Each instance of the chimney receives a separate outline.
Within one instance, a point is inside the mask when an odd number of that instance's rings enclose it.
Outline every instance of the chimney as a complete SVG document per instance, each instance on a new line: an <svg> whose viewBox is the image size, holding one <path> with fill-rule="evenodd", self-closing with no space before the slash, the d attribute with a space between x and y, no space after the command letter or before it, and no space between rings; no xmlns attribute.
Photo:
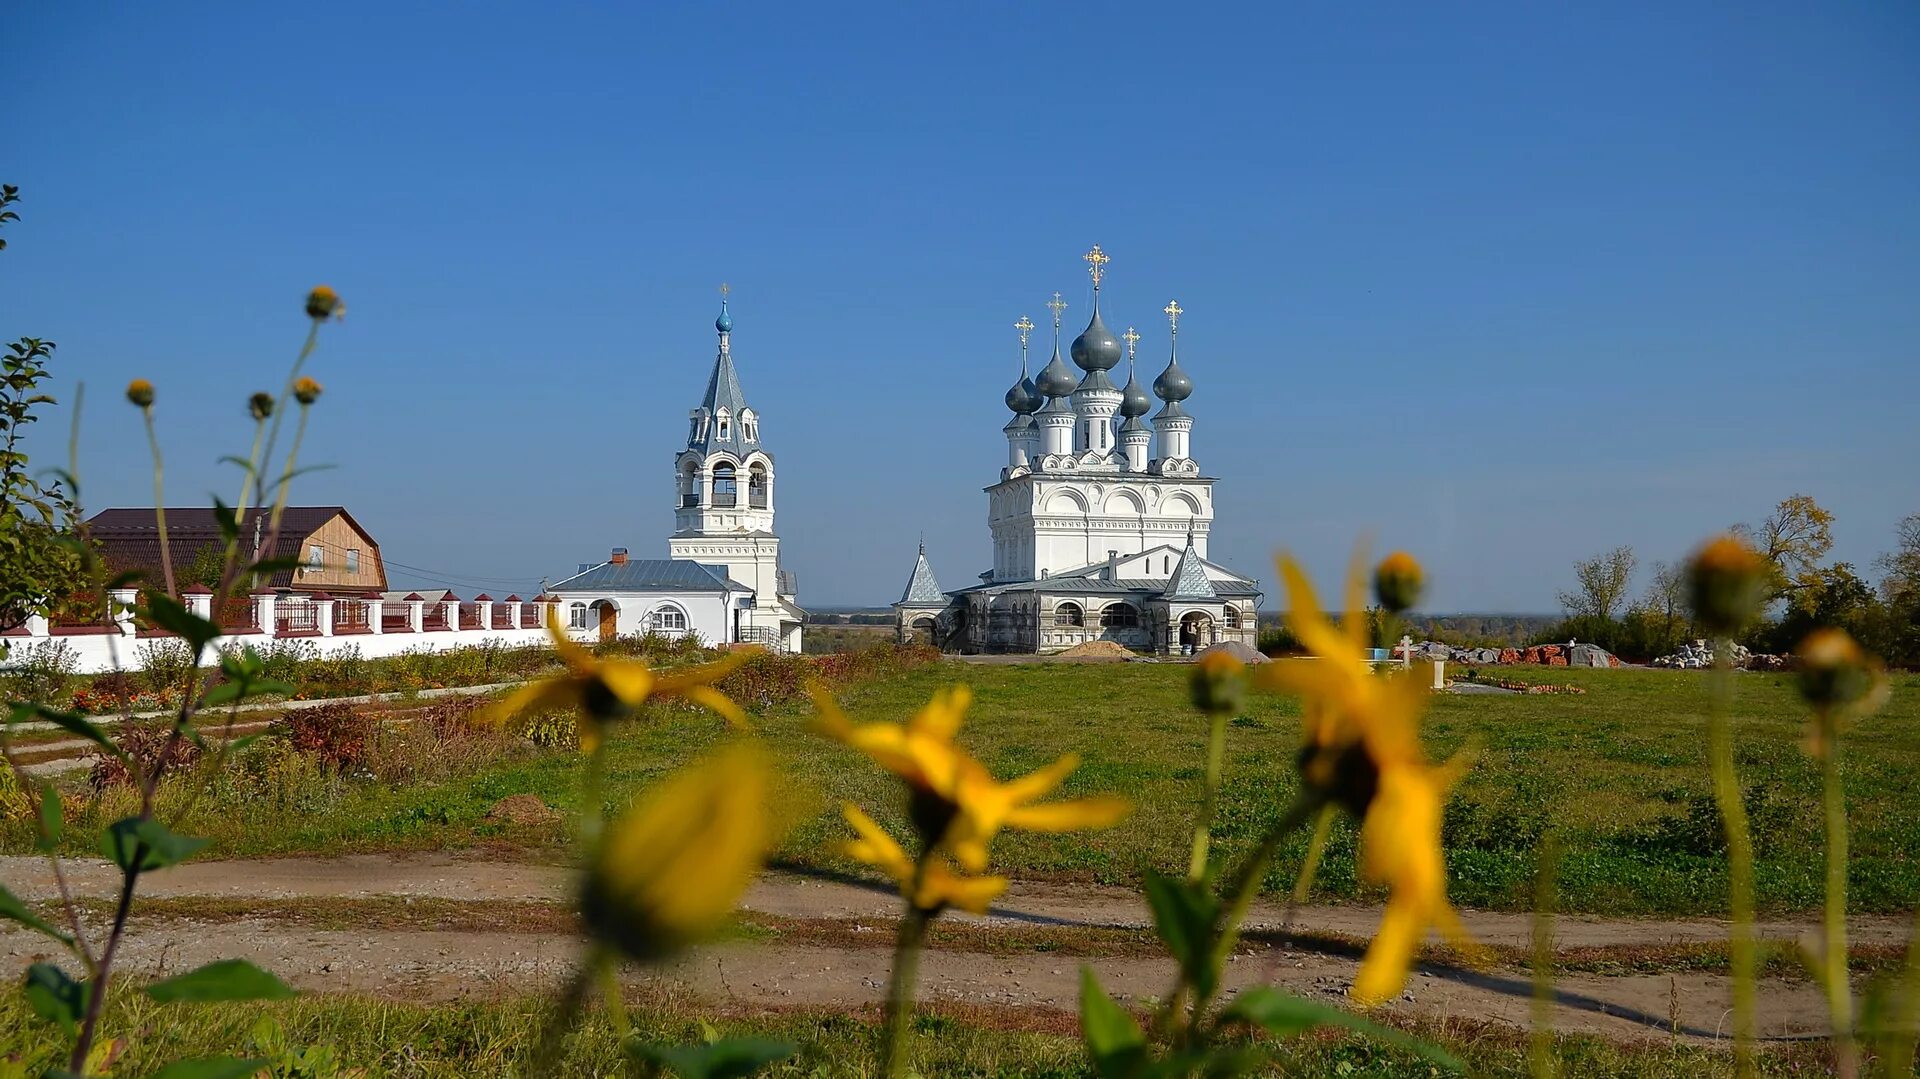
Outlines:
<svg viewBox="0 0 1920 1079"><path fill-rule="evenodd" d="M623 565L627 563L628 559L628 549L624 547L616 547L611 550L610 562L615 565Z"/></svg>

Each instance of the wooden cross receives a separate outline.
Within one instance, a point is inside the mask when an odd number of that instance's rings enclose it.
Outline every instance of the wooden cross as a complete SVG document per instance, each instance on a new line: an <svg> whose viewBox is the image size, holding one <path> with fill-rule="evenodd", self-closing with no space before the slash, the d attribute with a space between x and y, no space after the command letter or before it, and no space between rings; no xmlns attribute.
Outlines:
<svg viewBox="0 0 1920 1079"><path fill-rule="evenodd" d="M1099 289L1105 264L1110 262L1110 257L1104 254L1100 246L1096 244L1083 257L1090 265L1090 272L1095 291Z"/></svg>

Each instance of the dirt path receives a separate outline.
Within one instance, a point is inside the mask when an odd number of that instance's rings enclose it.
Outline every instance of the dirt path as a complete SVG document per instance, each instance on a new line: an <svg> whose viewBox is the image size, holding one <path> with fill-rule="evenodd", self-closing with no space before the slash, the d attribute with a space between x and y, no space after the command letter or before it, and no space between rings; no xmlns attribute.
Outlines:
<svg viewBox="0 0 1920 1079"><path fill-rule="evenodd" d="M573 895L574 875L567 867L492 861L436 852L188 863L145 876L139 894L149 897L208 897L278 899L402 896L458 900L567 900ZM954 916L986 923L1140 928L1151 923L1139 893L1107 886L1016 881L989 917ZM754 885L742 905L748 910L787 917L836 919L890 917L898 908L891 890L859 882L830 880L771 872ZM1561 917L1555 922L1555 943L1560 948L1718 942L1727 939L1727 923L1714 919ZM1300 931L1363 937L1372 935L1380 916L1377 906L1302 906L1286 924ZM44 858L0 855L0 882L28 901L56 898L55 885ZM1475 938L1491 945L1527 946L1531 939L1531 916L1521 913L1463 911L1462 918ZM1849 922L1852 943L1863 946L1905 944L1911 921L1897 916L1858 915ZM78 895L102 898L112 895L118 871L104 861L67 862L68 881ZM1815 920L1763 921L1763 936L1794 940L1816 928ZM1277 928L1287 919L1283 905L1262 902L1250 911L1248 928Z"/></svg>
<svg viewBox="0 0 1920 1079"><path fill-rule="evenodd" d="M284 917L273 908L318 899L375 901L396 896L487 905L567 900L574 875L563 867L494 862L439 853L191 863L149 875L140 891L153 898L223 900L230 913L220 918L187 907L171 915L138 916L122 955L135 976L154 976L233 956L252 958L302 989L432 1001L496 998L551 989L574 968L582 941L548 922L517 931L322 926ZM802 933L728 942L699 950L669 967L627 973L636 991L695 996L719 1006L842 1009L876 1003L884 992L897 898L883 888L774 872L755 885L742 906L759 914L837 929L829 944ZM1144 1004L1171 984L1172 966L1158 955L1104 954L1089 961L1042 951L983 952L960 947L931 951L923 963L922 999L1005 1009L1014 1021L1053 1022L1076 1010L1080 966L1088 962L1113 994ZM1557 979L1556 1029L1630 1039L1712 1040L1725 1033L1729 983L1723 975L1684 970L1668 974L1569 974ZM1413 1018L1471 1017L1525 1028L1531 988L1523 970L1476 971L1431 963L1419 968L1391 1010ZM1019 882L987 918L958 917L979 927L1144 927L1148 915L1137 895L1115 888ZM1354 978L1356 959L1295 942L1253 939L1232 958L1226 980L1230 990L1265 982L1338 1003ZM1708 919L1558 919L1557 947L1623 947L1724 941L1725 925ZM1768 1038L1817 1037L1824 1014L1818 991L1810 981L1773 979L1761 987L1761 1027ZM1364 938L1376 927L1377 908L1315 907L1295 912L1292 929ZM40 858L0 857L0 881L29 902L53 898L54 881ZM1488 944L1525 946L1532 926L1526 914L1465 912L1468 930ZM49 953L46 940L19 930L0 930L0 969L17 970ZM72 863L68 881L78 895L100 900L110 895L117 874L104 862ZM1906 940L1904 919L1862 916L1853 923L1859 945L1898 945ZM1776 921L1763 926L1767 936L1793 938L1812 928L1808 922ZM1280 926L1285 909L1263 904L1249 919L1253 927ZM260 909L231 914L235 900L259 899Z"/></svg>

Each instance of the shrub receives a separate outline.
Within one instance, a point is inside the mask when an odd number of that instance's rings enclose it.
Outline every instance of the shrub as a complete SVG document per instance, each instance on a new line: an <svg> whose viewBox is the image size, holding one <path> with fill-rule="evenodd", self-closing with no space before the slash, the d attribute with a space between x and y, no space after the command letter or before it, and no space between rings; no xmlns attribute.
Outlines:
<svg viewBox="0 0 1920 1079"><path fill-rule="evenodd" d="M379 720L345 704L333 703L290 712L274 721L273 728L284 737L295 752L311 757L336 771L358 768L365 764L373 741L380 728Z"/></svg>
<svg viewBox="0 0 1920 1079"><path fill-rule="evenodd" d="M578 725L571 712L551 712L523 717L519 724L518 735L536 747L545 750L573 750L579 748Z"/></svg>
<svg viewBox="0 0 1920 1079"><path fill-rule="evenodd" d="M188 678L194 669L194 658L188 645L183 641L176 639L159 639L142 643L138 650L140 674L148 690L159 697L179 692L187 683Z"/></svg>
<svg viewBox="0 0 1920 1079"><path fill-rule="evenodd" d="M172 738L172 725L164 722L144 723L129 722L123 725L116 739L118 747L138 764L141 774L149 774L164 761L168 772L176 773L191 769L202 757L202 748L186 738ZM133 768L118 756L96 748L88 778L89 786L97 794L116 787L133 785L136 777Z"/></svg>
<svg viewBox="0 0 1920 1079"><path fill-rule="evenodd" d="M56 707L67 707L76 679L78 656L70 643L61 639L46 639L21 647L16 645L9 656L4 678L0 680L0 688L8 699L36 701Z"/></svg>

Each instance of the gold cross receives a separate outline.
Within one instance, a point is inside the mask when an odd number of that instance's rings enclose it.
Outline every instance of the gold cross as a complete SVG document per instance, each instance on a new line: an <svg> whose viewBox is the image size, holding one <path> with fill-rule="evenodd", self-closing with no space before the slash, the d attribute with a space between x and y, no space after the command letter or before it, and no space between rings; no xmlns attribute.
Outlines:
<svg viewBox="0 0 1920 1079"><path fill-rule="evenodd" d="M1128 356L1130 361L1134 358L1137 342L1141 339L1141 335L1130 325L1122 336L1127 343L1128 349Z"/></svg>
<svg viewBox="0 0 1920 1079"><path fill-rule="evenodd" d="M1023 315L1014 325L1019 334L1021 344L1024 352L1027 348L1030 333L1035 328L1029 317Z"/></svg>
<svg viewBox="0 0 1920 1079"><path fill-rule="evenodd" d="M1061 312L1069 306L1062 300L1060 292L1056 291L1047 305L1053 312L1053 324L1056 331L1060 328L1061 320Z"/></svg>
<svg viewBox="0 0 1920 1079"><path fill-rule="evenodd" d="M1090 272L1095 291L1099 289L1105 264L1110 262L1110 257L1104 254L1100 246L1096 244L1083 257L1090 265Z"/></svg>
<svg viewBox="0 0 1920 1079"><path fill-rule="evenodd" d="M723 282L719 287L719 292L723 297L723 301L730 293L730 284Z"/></svg>
<svg viewBox="0 0 1920 1079"><path fill-rule="evenodd" d="M1172 332L1177 334L1178 322L1183 310L1178 304L1177 300L1171 300L1163 310L1169 318Z"/></svg>

